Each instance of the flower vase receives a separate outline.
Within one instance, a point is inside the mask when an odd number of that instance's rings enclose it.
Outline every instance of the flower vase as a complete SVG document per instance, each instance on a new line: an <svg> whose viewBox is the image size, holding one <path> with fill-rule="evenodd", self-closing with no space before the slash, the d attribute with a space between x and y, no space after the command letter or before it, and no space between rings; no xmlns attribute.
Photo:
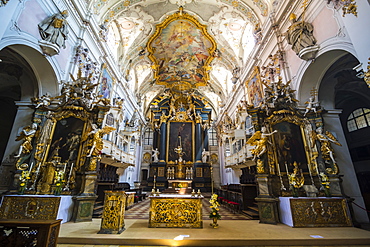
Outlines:
<svg viewBox="0 0 370 247"><path fill-rule="evenodd" d="M19 195L23 195L25 190L25 186L26 188L25 184L24 186L20 186L18 192Z"/></svg>
<svg viewBox="0 0 370 247"><path fill-rule="evenodd" d="M218 228L217 219L215 216L213 219L212 217L212 223L209 225L212 226L214 228Z"/></svg>
<svg viewBox="0 0 370 247"><path fill-rule="evenodd" d="M324 186L324 193L326 197L331 197L330 189Z"/></svg>
<svg viewBox="0 0 370 247"><path fill-rule="evenodd" d="M298 198L299 197L298 188L297 188L293 186L292 187L292 195L294 198Z"/></svg>
<svg viewBox="0 0 370 247"><path fill-rule="evenodd" d="M60 196L62 188L60 187L62 186L56 186L55 188L54 195L56 196Z"/></svg>

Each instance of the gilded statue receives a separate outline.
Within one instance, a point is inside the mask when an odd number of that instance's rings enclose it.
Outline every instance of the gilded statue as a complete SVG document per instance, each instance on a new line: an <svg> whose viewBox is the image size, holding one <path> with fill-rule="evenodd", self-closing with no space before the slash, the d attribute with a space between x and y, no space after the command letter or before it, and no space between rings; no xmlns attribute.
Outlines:
<svg viewBox="0 0 370 247"><path fill-rule="evenodd" d="M46 41L56 45L60 47L66 48L65 43L66 38L67 40L68 31L66 18L68 17L68 12L69 11L65 10L63 12L55 14L49 17L48 17L38 24L40 35L42 39Z"/></svg>
<svg viewBox="0 0 370 247"><path fill-rule="evenodd" d="M271 144L268 139L268 137L278 132L275 130L269 134L266 127L262 127L261 130L262 131L256 131L253 135L246 143L256 147L255 148L251 150L253 156L253 160L256 160L256 158L260 158L266 151L267 149L267 145L270 144L271 146Z"/></svg>
<svg viewBox="0 0 370 247"><path fill-rule="evenodd" d="M331 143L333 143L339 146L342 146L338 141L333 135L333 134L328 131L326 131L324 135L324 131L322 127L318 127L316 130L316 134L315 132L313 132L313 136L314 140L318 140L320 142L321 148L322 157L326 160L330 160L334 163L332 164L336 164L336 160L335 162L333 147L332 149Z"/></svg>
<svg viewBox="0 0 370 247"><path fill-rule="evenodd" d="M304 21L298 21L296 20L296 16L293 12L290 16L290 19L292 23L288 30L286 34L286 37L288 44L292 45L292 50L298 55L301 50L307 47L313 46L316 44L316 40L314 36L313 35L313 25Z"/></svg>
<svg viewBox="0 0 370 247"><path fill-rule="evenodd" d="M17 155L13 156L16 158L22 157L21 156L22 154L26 155L30 153L32 150L33 149L32 144L33 137L35 136L37 129L38 126L37 123L34 123L30 126L28 126L24 128L23 129L19 135L16 140L17 141L23 140L23 142L20 147Z"/></svg>
<svg viewBox="0 0 370 247"><path fill-rule="evenodd" d="M105 126L101 129L97 128L98 127L94 124L92 124L92 126L93 130L87 135L91 138L90 141L89 140L91 148L87 156L88 157L95 156L99 156L101 151L103 148L103 141L102 137L106 134L110 133L111 131L115 130L115 128L110 126Z"/></svg>

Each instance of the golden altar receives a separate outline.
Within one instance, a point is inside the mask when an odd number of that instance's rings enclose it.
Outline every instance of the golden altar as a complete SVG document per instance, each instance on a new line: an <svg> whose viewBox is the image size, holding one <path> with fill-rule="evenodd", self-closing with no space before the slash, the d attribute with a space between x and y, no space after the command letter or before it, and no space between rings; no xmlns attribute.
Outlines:
<svg viewBox="0 0 370 247"><path fill-rule="evenodd" d="M203 228L202 213L202 202L203 196L198 197L189 195L167 194L160 194L157 196L150 196L149 228L153 228L157 227L170 228Z"/></svg>

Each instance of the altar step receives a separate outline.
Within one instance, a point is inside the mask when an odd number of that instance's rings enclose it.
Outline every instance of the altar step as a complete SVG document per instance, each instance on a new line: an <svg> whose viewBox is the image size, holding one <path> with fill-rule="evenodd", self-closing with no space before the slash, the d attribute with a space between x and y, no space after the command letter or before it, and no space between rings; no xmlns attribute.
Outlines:
<svg viewBox="0 0 370 247"><path fill-rule="evenodd" d="M246 209L247 210L242 210L242 214L247 216L254 220L260 219L259 218L259 214L258 207L256 206L251 206Z"/></svg>
<svg viewBox="0 0 370 247"><path fill-rule="evenodd" d="M92 218L101 218L104 210L104 202L102 201L96 201L94 205L93 214Z"/></svg>

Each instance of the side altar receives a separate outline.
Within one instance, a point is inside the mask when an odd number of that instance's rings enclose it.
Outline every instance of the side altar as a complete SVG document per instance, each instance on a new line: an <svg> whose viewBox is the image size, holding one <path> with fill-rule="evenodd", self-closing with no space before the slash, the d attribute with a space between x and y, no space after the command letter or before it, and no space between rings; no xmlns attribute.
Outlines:
<svg viewBox="0 0 370 247"><path fill-rule="evenodd" d="M159 227L168 228L203 228L202 213L202 204L203 196L180 195L174 194L158 194L160 195L150 196L150 202L149 223L148 227L153 228Z"/></svg>

